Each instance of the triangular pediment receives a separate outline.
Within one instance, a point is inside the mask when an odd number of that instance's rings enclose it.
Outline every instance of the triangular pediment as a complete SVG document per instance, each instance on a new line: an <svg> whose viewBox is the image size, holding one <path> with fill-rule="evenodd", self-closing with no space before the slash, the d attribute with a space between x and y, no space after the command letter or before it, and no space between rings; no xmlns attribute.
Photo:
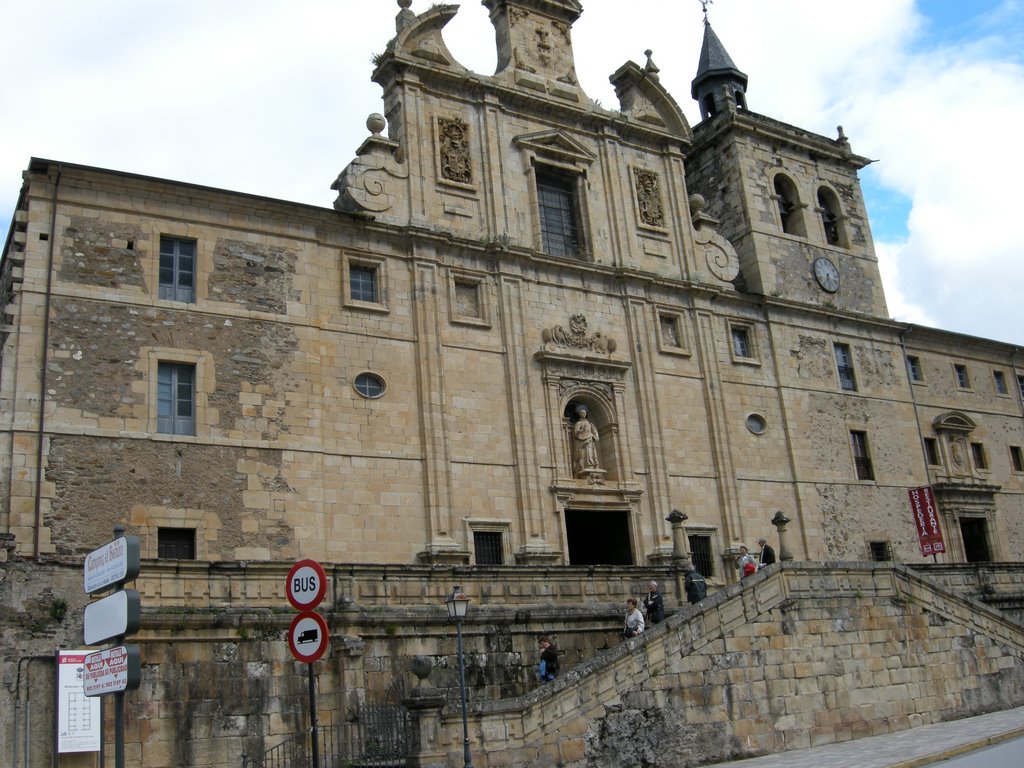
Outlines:
<svg viewBox="0 0 1024 768"><path fill-rule="evenodd" d="M565 164L576 165L589 165L596 159L596 155L580 143L562 131L556 129L518 136L513 139L513 144L523 150L531 152L538 156Z"/></svg>
<svg viewBox="0 0 1024 768"><path fill-rule="evenodd" d="M971 433L976 427L976 423L964 414L959 412L948 412L939 416L932 421L933 428L937 431L950 431L964 433Z"/></svg>

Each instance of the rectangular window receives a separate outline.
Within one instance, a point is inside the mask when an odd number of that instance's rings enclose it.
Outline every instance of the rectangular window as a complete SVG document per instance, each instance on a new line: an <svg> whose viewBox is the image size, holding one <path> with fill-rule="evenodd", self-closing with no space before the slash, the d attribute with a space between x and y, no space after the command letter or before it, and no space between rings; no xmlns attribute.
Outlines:
<svg viewBox="0 0 1024 768"><path fill-rule="evenodd" d="M956 377L957 387L965 390L970 388L970 380L966 366L962 364L954 364L955 375Z"/></svg>
<svg viewBox="0 0 1024 768"><path fill-rule="evenodd" d="M195 365L183 364L159 362L158 367L157 398L157 431L161 433L188 435L195 435Z"/></svg>
<svg viewBox="0 0 1024 768"><path fill-rule="evenodd" d="M748 358L752 357L751 350L749 329L741 327L732 327L731 333L733 353L735 357L744 358Z"/></svg>
<svg viewBox="0 0 1024 768"><path fill-rule="evenodd" d="M971 443L972 454L976 468L979 470L988 470L988 464L986 455L983 444L979 443Z"/></svg>
<svg viewBox="0 0 1024 768"><path fill-rule="evenodd" d="M1005 375L1001 370L993 370L993 381L996 394L1004 395L1008 394L1008 390Z"/></svg>
<svg viewBox="0 0 1024 768"><path fill-rule="evenodd" d="M1024 455L1022 455L1022 449L1018 446L1009 446L1011 466L1012 472L1019 473L1024 472Z"/></svg>
<svg viewBox="0 0 1024 768"><path fill-rule="evenodd" d="M1024 399L1024 375L1019 375L1018 373L1017 378L1019 393L1022 399Z"/></svg>
<svg viewBox="0 0 1024 768"><path fill-rule="evenodd" d="M699 573L707 578L714 576L714 571L712 553L712 540L711 536L703 535L688 535L688 541L693 565Z"/></svg>
<svg viewBox="0 0 1024 768"><path fill-rule="evenodd" d="M836 359L838 376L841 388L846 391L856 391L857 387L854 372L852 354L849 345L840 343L834 343L834 350Z"/></svg>
<svg viewBox="0 0 1024 768"><path fill-rule="evenodd" d="M158 559L173 559L192 560L196 559L196 542L195 529L187 528L158 528Z"/></svg>
<svg viewBox="0 0 1024 768"><path fill-rule="evenodd" d="M869 543L870 556L872 561L877 562L886 562L892 560L891 548L889 541L873 541Z"/></svg>
<svg viewBox="0 0 1024 768"><path fill-rule="evenodd" d="M929 465L934 466L940 465L940 461L938 449L938 442L936 438L926 438L924 440L926 459Z"/></svg>
<svg viewBox="0 0 1024 768"><path fill-rule="evenodd" d="M919 357L908 355L906 359L908 371L911 381L915 382L919 382L923 381L923 373Z"/></svg>
<svg viewBox="0 0 1024 768"><path fill-rule="evenodd" d="M370 303L378 303L377 272L375 267L359 264L351 264L349 270L350 296L351 300Z"/></svg>
<svg viewBox="0 0 1024 768"><path fill-rule="evenodd" d="M494 531L473 531L475 559L476 565L503 565L502 533Z"/></svg>
<svg viewBox="0 0 1024 768"><path fill-rule="evenodd" d="M850 431L851 446L857 479L862 480L874 480L873 468L869 453L866 433L862 431Z"/></svg>
<svg viewBox="0 0 1024 768"><path fill-rule="evenodd" d="M159 268L159 297L163 299L190 302L194 302L195 264L196 243L193 241L161 236L160 241Z"/></svg>
<svg viewBox="0 0 1024 768"><path fill-rule="evenodd" d="M580 253L579 215L578 208L576 179L570 175L538 167L536 171L536 178L543 251L555 256L577 257Z"/></svg>

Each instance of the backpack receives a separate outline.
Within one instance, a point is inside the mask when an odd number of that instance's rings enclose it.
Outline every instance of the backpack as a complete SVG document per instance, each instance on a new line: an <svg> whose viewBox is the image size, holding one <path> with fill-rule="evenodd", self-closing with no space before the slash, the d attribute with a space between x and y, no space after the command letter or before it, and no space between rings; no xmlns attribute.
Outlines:
<svg viewBox="0 0 1024 768"><path fill-rule="evenodd" d="M706 581L698 572L693 571L687 574L685 581L688 599L692 602L698 602L702 600L706 597Z"/></svg>

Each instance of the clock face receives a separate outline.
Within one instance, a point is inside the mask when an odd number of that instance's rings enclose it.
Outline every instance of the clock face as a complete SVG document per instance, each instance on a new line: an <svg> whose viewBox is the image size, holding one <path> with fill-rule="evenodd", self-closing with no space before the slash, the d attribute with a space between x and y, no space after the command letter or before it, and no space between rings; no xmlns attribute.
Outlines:
<svg viewBox="0 0 1024 768"><path fill-rule="evenodd" d="M813 269L814 275L820 286L825 290L831 293L838 290L840 283L840 277L838 269L829 259L823 257L815 260L813 264Z"/></svg>

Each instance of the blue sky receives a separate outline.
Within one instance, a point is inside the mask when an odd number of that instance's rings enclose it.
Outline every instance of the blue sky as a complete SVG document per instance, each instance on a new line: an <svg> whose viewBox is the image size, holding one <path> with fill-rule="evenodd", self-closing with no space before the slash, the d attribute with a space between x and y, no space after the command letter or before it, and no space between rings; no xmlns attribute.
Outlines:
<svg viewBox="0 0 1024 768"><path fill-rule="evenodd" d="M393 36L398 4L390 0L177 0L173 3L140 3L135 0L37 0L5 8L6 43L0 49L0 221L5 235L24 169L32 156L161 177L329 207L335 194L328 187L366 136L365 116L382 109L379 87L370 82L371 58ZM1024 122L1024 8L1021 0L715 0L709 10L710 21L739 68L749 76L748 103L752 110L833 138L842 124L855 152L878 161L861 173L891 316L897 319L1024 345L1017 307L1024 292L1024 228L1017 226L1017 186L1024 177L1024 153L1018 152L1017 135ZM617 104L607 77L627 60L644 63L644 49L651 48L663 82L694 125L700 117L689 95L703 33L700 0L632 0L628 16L611 0L581 0L585 11L573 30L577 72L585 92L608 109ZM494 34L480 0L463 0L458 16L444 29L449 48L462 64L485 75L494 71ZM434 2L414 0L412 10L422 12Z"/></svg>

